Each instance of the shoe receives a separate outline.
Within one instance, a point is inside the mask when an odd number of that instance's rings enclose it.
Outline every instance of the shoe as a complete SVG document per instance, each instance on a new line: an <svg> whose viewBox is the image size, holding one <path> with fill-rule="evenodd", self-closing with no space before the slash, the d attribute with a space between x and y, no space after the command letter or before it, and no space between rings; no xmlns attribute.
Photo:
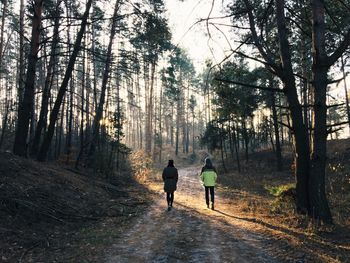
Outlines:
<svg viewBox="0 0 350 263"><path fill-rule="evenodd" d="M214 203L212 203L211 206L211 210L214 210Z"/></svg>
<svg viewBox="0 0 350 263"><path fill-rule="evenodd" d="M207 204L207 208L209 209L209 204Z"/></svg>
<svg viewBox="0 0 350 263"><path fill-rule="evenodd" d="M171 209L171 206L168 206L168 211L172 210Z"/></svg>

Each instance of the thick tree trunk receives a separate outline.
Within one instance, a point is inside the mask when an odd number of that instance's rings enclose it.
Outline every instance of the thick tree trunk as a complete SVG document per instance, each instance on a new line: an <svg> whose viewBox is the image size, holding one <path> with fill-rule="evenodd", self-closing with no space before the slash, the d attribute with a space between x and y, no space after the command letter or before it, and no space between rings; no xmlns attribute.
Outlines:
<svg viewBox="0 0 350 263"><path fill-rule="evenodd" d="M284 84L285 93L289 104L291 118L293 123L294 140L296 152L295 161L296 190L297 196L297 209L299 212L306 213L309 209L308 183L309 179L309 163L310 153L308 141L308 132L303 122L302 109L298 98L292 66L291 55L291 51L290 51L284 11L285 4L283 0L276 0L276 9L278 33L283 72L281 76L280 76Z"/></svg>
<svg viewBox="0 0 350 263"><path fill-rule="evenodd" d="M36 65L38 58L39 45L40 33L40 29L42 13L42 0L35 0L34 5L34 13L32 23L32 28L31 47L30 52L28 58L28 65L26 78L24 95L23 99L20 103L18 111L18 118L15 136L14 148L13 149L14 154L21 156L26 156L27 152L27 142L29 126L30 119L33 107L34 95L35 87L34 87L36 72Z"/></svg>
<svg viewBox="0 0 350 263"><path fill-rule="evenodd" d="M327 107L326 102L328 65L324 63L326 62L325 41L325 20L324 13L325 11L324 2L320 0L312 0L313 20L312 32L313 46L313 65L312 69L313 73L313 81L312 81L314 96L314 125L311 160L310 178L309 185L310 212L313 217L328 223L332 223L332 216L328 204L325 191L325 180L327 131Z"/></svg>
<svg viewBox="0 0 350 263"><path fill-rule="evenodd" d="M70 57L66 71L62 82L53 108L50 115L50 122L42 144L38 156L38 161L45 161L50 144L53 136L54 130L58 115L68 84L68 83L73 71L76 59L80 49L80 45L84 34L86 26L90 8L93 0L88 0L85 12L82 18L81 26L79 31L74 45L72 54Z"/></svg>

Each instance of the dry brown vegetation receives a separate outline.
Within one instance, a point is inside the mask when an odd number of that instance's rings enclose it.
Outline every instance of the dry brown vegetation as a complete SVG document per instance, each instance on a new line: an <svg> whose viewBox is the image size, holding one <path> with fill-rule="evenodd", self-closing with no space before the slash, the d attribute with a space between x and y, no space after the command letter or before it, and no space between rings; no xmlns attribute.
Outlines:
<svg viewBox="0 0 350 263"><path fill-rule="evenodd" d="M305 216L296 214L294 203L294 179L290 167L294 167L289 159L285 165L286 169L282 172L276 172L272 161L274 158L272 153L268 151L257 152L251 155L249 162L243 162L243 173L231 172L220 176L220 190L231 199L231 212L240 217L252 220L262 227L258 228L268 235L273 235L276 240L287 240L289 244L289 249L302 250L312 258L311 262L348 262L350 255L350 166L349 162L350 152L350 140L329 141L329 162L327 170L327 192L334 220L334 226L321 225Z"/></svg>

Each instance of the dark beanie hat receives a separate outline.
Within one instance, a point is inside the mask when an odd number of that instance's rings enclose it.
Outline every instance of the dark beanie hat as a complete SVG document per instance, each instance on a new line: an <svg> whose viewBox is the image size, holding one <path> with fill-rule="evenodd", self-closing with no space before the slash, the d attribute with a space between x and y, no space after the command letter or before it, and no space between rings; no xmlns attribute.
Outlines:
<svg viewBox="0 0 350 263"><path fill-rule="evenodd" d="M169 160L168 163L169 168L170 167L174 167L174 160Z"/></svg>

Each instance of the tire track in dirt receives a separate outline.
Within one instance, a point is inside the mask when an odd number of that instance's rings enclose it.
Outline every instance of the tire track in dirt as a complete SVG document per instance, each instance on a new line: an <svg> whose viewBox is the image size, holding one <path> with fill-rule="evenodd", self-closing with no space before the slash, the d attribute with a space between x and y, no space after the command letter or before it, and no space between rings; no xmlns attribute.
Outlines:
<svg viewBox="0 0 350 263"><path fill-rule="evenodd" d="M268 238L248 230L255 225L250 222L243 222L238 218L225 213L226 209L225 200L216 192L216 210L212 211L206 208L203 188L200 183L198 175L199 167L179 170L179 178L178 189L175 193L174 208L169 213L166 209L166 203L164 193L158 198L144 216L140 217L131 229L126 230L107 251L104 262L108 263L123 262L244 262L284 262L273 256L274 248Z"/></svg>

